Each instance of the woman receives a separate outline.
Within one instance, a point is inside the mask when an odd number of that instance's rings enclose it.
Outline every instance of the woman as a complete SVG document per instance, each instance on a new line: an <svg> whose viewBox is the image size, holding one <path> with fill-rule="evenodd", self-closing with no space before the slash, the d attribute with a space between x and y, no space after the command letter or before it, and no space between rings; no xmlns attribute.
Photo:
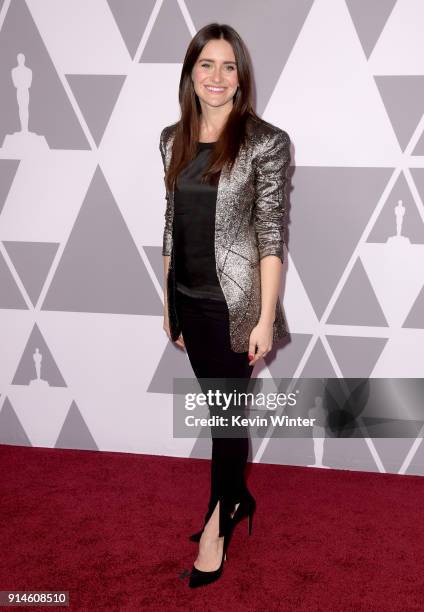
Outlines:
<svg viewBox="0 0 424 612"><path fill-rule="evenodd" d="M271 350L273 342L287 334L279 298L280 277L283 258L283 229L286 171L290 163L289 136L285 131L261 119L252 109L252 80L246 47L237 32L231 26L214 23L203 27L191 41L184 60L179 88L180 121L161 130L160 147L165 172L166 204L162 254L164 258L164 329L170 339L187 352L193 370L197 378L236 378L247 385L255 364ZM243 474L248 454L248 437L226 438L212 436L211 489L209 504L202 530L189 538L199 542L199 550L191 571L189 585L194 588L220 578L232 529L244 516L249 516L249 526L256 504L246 485Z"/></svg>

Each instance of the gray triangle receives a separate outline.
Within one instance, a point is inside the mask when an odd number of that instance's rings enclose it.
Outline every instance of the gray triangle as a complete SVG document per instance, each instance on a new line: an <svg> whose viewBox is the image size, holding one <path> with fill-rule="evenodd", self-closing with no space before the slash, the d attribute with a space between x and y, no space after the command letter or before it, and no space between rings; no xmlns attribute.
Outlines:
<svg viewBox="0 0 424 612"><path fill-rule="evenodd" d="M174 378L189 378L194 379L194 375L189 361L185 352L172 342L168 341L166 345L165 350L153 376L146 391L148 393L162 393L173 394L173 381Z"/></svg>
<svg viewBox="0 0 424 612"><path fill-rule="evenodd" d="M27 307L21 293L18 288L13 278L1 252L0 253L0 309L23 309L27 310Z"/></svg>
<svg viewBox="0 0 424 612"><path fill-rule="evenodd" d="M412 155L417 156L424 156L424 130L418 140L416 145L412 152Z"/></svg>
<svg viewBox="0 0 424 612"><path fill-rule="evenodd" d="M264 361L274 379L283 378L292 378L310 340L312 334L295 334L293 333L283 339L282 343L277 343L268 354L264 357ZM257 377L257 370L253 370L252 377Z"/></svg>
<svg viewBox="0 0 424 612"><path fill-rule="evenodd" d="M265 448L261 457L261 462L268 463L298 465L307 465L312 463L311 440L307 437L291 437L289 430L286 437L281 437L277 427L271 427L267 431L263 431L262 435L268 439L265 443ZM284 413L291 417L300 416L299 410L305 410L308 405L313 405L313 394L320 393L324 382L319 378L314 385L310 380L303 386L302 379L309 376L302 373L296 384L294 391L301 390L302 404L301 408L285 408ZM252 437L253 457L258 451L259 447L263 442L263 438L259 436L259 429L258 432L258 437ZM287 380L276 381L277 387L277 391L280 393L286 392L287 386ZM268 387L265 381L265 385L257 387L257 392L265 393ZM281 409L276 413L283 414ZM304 412L301 416L308 416Z"/></svg>
<svg viewBox="0 0 424 612"><path fill-rule="evenodd" d="M398 473L412 445L413 441L408 438L372 438L373 443L377 451L386 471L390 473Z"/></svg>
<svg viewBox="0 0 424 612"><path fill-rule="evenodd" d="M424 168L410 168L410 172L413 178L421 199L424 203Z"/></svg>
<svg viewBox="0 0 424 612"><path fill-rule="evenodd" d="M158 315L163 314L163 306L142 261L140 254L101 170L97 168L59 263L43 305L43 310Z"/></svg>
<svg viewBox="0 0 424 612"><path fill-rule="evenodd" d="M114 17L115 21L130 55L133 58L152 12L155 2L154 0L144 0L141 2L134 2L134 0L106 0Z"/></svg>
<svg viewBox="0 0 424 612"><path fill-rule="evenodd" d="M420 438L421 441L413 457L405 471L406 474L411 475L417 475L424 476L424 439ZM421 481L418 483L421 488L422 484Z"/></svg>
<svg viewBox="0 0 424 612"><path fill-rule="evenodd" d="M229 2L225 0L214 0L214 2L200 2L196 0L186 0L186 5L197 31L208 23L217 22L233 25L243 38L249 51L255 77L254 92L254 106L258 114L262 115L272 95L289 57L313 5L313 0L298 0L294 2L283 2L279 0L269 0L265 3L256 2L242 3Z"/></svg>
<svg viewBox="0 0 424 612"><path fill-rule="evenodd" d="M212 442L211 438L206 437L201 433L194 443L189 455L190 458L205 459L210 460L211 458L212 446Z"/></svg>
<svg viewBox="0 0 424 612"><path fill-rule="evenodd" d="M339 325L378 326L388 327L386 319L372 287L360 258L358 258L343 288L335 305L328 318L327 323Z"/></svg>
<svg viewBox="0 0 424 612"><path fill-rule="evenodd" d="M388 338L353 337L330 335L326 334L326 338L341 370L344 378L368 378L371 374L376 364L388 341Z"/></svg>
<svg viewBox="0 0 424 612"><path fill-rule="evenodd" d="M367 239L367 243L386 243L389 237L396 235L396 217L394 208L398 203L401 200L405 209L405 213L402 220L402 235L408 237L411 243L424 244L424 225L413 196L403 173L401 173L398 178L379 215Z"/></svg>
<svg viewBox="0 0 424 612"><path fill-rule="evenodd" d="M74 401L72 402L54 447L57 448L76 449L91 450L99 450L99 449L88 427Z"/></svg>
<svg viewBox="0 0 424 612"><path fill-rule="evenodd" d="M36 305L47 276L49 270L59 245L55 243L29 242L18 242L6 241L4 244L10 258L31 300L33 305Z"/></svg>
<svg viewBox="0 0 424 612"><path fill-rule="evenodd" d="M316 462L313 456L313 447L310 435L311 430L302 431L289 429L281 431L277 426L272 428L272 424L267 431L263 430L263 436L267 438L262 456L262 461L268 463L285 463L293 465L309 465ZM310 408L314 407L316 395L324 395L328 377L318 378L319 374L311 376L302 372L301 376L296 381L292 392L299 393L300 404L277 409L277 414L295 418L299 416L306 417L311 417ZM287 392L287 388L290 383L290 379L278 381L278 392L282 393ZM255 455L263 439L253 438L253 444ZM265 385L257 391L265 392L269 386Z"/></svg>
<svg viewBox="0 0 424 612"><path fill-rule="evenodd" d="M379 0L378 2L364 3L363 0L345 0L354 24L363 49L367 58L368 59L376 43L380 36L395 5L397 0Z"/></svg>
<svg viewBox="0 0 424 612"><path fill-rule="evenodd" d="M99 146L108 123L111 116L126 77L123 75L66 75L69 83L88 126L97 146Z"/></svg>
<svg viewBox="0 0 424 612"><path fill-rule="evenodd" d="M293 182L295 188L291 197L292 203L290 209L289 238L288 243L291 256L314 309L320 319L337 284L360 239L393 170L388 168L332 168L302 167L296 169ZM316 257L311 257L311 253L319 254L319 273L318 275ZM341 207L345 214L340 214Z"/></svg>
<svg viewBox="0 0 424 612"><path fill-rule="evenodd" d="M402 326L402 328L424 329L424 286L420 292L415 301Z"/></svg>
<svg viewBox="0 0 424 612"><path fill-rule="evenodd" d="M19 166L20 162L19 160L11 159L1 159L0 162L0 214L1 214L12 184Z"/></svg>
<svg viewBox="0 0 424 612"><path fill-rule="evenodd" d="M192 37L185 21L178 3L176 0L166 0L161 5L152 31L140 59L140 63L182 63L188 46Z"/></svg>
<svg viewBox="0 0 424 612"><path fill-rule="evenodd" d="M0 444L23 446L32 446L32 445L19 419L8 398L6 397L4 401L3 406L0 412Z"/></svg>
<svg viewBox="0 0 424 612"><path fill-rule="evenodd" d="M305 466L314 463L312 440L305 438L270 438L262 455L261 459L261 463L281 465L294 465ZM256 452L261 440L254 438L253 443Z"/></svg>
<svg viewBox="0 0 424 612"><path fill-rule="evenodd" d="M163 247L157 246L144 246L143 248L154 271L156 278L160 284L163 292L164 286L163 261L163 257L161 253Z"/></svg>
<svg viewBox="0 0 424 612"><path fill-rule="evenodd" d="M337 469L355 470L371 472L380 472L370 451L365 440L361 438L354 438L350 439L344 438L326 438L324 442L324 450L323 463L328 466Z"/></svg>
<svg viewBox="0 0 424 612"><path fill-rule="evenodd" d="M324 466L336 468L351 469L368 469L372 471L376 469L375 463L366 445L362 439L351 439L341 438L342 444L329 433L324 440L323 455L322 461ZM266 447L261 460L266 463L276 463L298 465L315 465L315 454L314 441L312 437L288 437L284 438L270 437L266 444ZM302 389L302 380L314 377L310 374L302 372L302 376L299 380L296 388L301 389L303 416L311 416L307 406L314 406L314 398L316 394L329 393L328 382L328 377L316 378L315 383L308 379ZM299 408L287 412L289 416L299 416ZM338 381L333 374L332 379ZM267 436L271 436L272 432L268 432ZM347 449L342 448L344 443ZM253 445L257 445L255 439Z"/></svg>
<svg viewBox="0 0 424 612"><path fill-rule="evenodd" d="M37 384L37 380L45 381L44 384L50 387L67 387L67 386L51 353L37 325L35 323L28 340L12 381L12 385L24 385ZM39 376L36 367L39 361Z"/></svg>
<svg viewBox="0 0 424 612"><path fill-rule="evenodd" d="M301 374L301 378L337 378L334 369L329 360L320 338L318 338Z"/></svg>
<svg viewBox="0 0 424 612"><path fill-rule="evenodd" d="M421 75L397 75L395 76L374 76L375 80L388 115L400 146L403 151L409 142L423 114L424 102L424 77Z"/></svg>
<svg viewBox="0 0 424 612"><path fill-rule="evenodd" d="M30 89L29 112L29 131L45 137L50 148L63 149L86 150L90 148L40 34L24 0L14 0L9 6L0 34L0 81L2 85L2 92L0 120L0 141L8 134L21 130L16 99L16 91L11 79L11 71L17 64L17 53L23 53L25 57L25 64L32 72L32 84Z"/></svg>

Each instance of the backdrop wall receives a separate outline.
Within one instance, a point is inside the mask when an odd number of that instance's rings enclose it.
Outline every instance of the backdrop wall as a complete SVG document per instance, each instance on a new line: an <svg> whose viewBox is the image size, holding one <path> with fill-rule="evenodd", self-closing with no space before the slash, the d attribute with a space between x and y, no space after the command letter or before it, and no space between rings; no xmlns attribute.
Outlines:
<svg viewBox="0 0 424 612"><path fill-rule="evenodd" d="M182 59L190 39L201 26L213 21L232 24L245 39L252 57L257 86L256 111L267 120L286 130L291 136L293 164L288 215L287 249L281 294L291 338L253 372L255 377L424 377L424 49L422 0L288 0L254 1L144 0L0 0L0 443L7 444L120 451L210 458L210 440L172 438L172 378L193 376L186 354L169 342L163 330L162 243L165 203L162 164L159 151L159 131L179 118L177 92ZM329 467L424 475L424 446L420 438L324 440L323 463ZM305 465L314 463L313 440L253 439L252 461Z"/></svg>

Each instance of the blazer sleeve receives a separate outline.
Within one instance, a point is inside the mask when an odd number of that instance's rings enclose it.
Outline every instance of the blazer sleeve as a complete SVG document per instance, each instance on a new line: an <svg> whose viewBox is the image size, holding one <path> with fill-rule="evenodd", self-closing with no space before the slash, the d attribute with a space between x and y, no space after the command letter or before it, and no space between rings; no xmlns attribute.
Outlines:
<svg viewBox="0 0 424 612"><path fill-rule="evenodd" d="M284 130L279 129L271 135L261 154L254 159L255 171L255 200L253 208L253 220L258 243L259 260L268 255L276 255L284 262L284 224L286 209L286 198L285 189L287 181L287 170L291 162L290 149L290 138Z"/></svg>
<svg viewBox="0 0 424 612"><path fill-rule="evenodd" d="M162 246L162 255L167 256L171 254L172 242L172 214L170 200L168 192L165 185L166 196L165 194L166 203L164 216L165 220L163 235ZM159 147L161 154L164 171L164 178L166 173L165 149L164 140L164 133L166 128L163 129L160 135Z"/></svg>

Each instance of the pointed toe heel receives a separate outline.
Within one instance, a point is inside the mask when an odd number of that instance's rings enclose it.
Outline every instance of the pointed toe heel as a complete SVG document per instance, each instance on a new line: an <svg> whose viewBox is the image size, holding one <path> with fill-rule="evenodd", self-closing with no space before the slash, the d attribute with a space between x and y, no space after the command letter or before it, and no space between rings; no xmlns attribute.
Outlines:
<svg viewBox="0 0 424 612"><path fill-rule="evenodd" d="M224 536L224 543L222 556L220 566L216 570L210 571L202 571L196 568L193 564L189 579L189 587L194 588L206 585L211 583L217 580L221 577L223 570L224 561L228 559L227 553L227 549L229 541L229 534Z"/></svg>

